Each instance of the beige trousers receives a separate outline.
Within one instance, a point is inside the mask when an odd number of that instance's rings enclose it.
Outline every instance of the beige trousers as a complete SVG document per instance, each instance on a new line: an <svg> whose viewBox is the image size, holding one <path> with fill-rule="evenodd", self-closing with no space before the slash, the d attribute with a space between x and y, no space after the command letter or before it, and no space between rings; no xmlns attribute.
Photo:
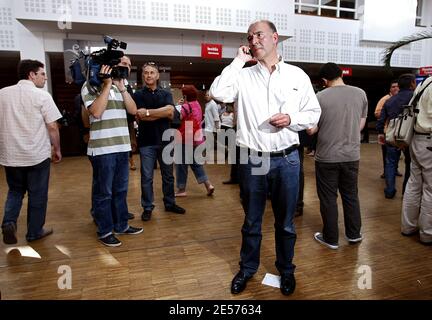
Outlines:
<svg viewBox="0 0 432 320"><path fill-rule="evenodd" d="M410 177L407 184L403 200L401 219L401 232L409 234L419 230L420 240L426 243L432 243L432 152L425 147L432 147L432 140L430 136L414 134L411 146L411 162Z"/></svg>

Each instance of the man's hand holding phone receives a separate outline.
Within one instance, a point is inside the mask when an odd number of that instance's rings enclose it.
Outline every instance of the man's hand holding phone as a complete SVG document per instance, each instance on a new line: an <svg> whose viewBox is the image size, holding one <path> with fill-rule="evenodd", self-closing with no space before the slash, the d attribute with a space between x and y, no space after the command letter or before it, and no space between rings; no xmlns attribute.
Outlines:
<svg viewBox="0 0 432 320"><path fill-rule="evenodd" d="M245 62L245 63L250 61L253 60L254 60L252 50L248 47L250 46L242 46L238 49L237 58L238 58Z"/></svg>

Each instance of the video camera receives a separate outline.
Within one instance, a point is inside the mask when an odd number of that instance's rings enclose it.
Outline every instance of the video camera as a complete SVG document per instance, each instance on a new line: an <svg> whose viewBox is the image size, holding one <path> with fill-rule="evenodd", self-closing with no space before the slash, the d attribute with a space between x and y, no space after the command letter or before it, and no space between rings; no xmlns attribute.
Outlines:
<svg viewBox="0 0 432 320"><path fill-rule="evenodd" d="M108 36L104 36L104 41L107 45L107 49L102 49L91 53L89 57L87 62L88 72L88 81L91 86L95 86L99 87L102 83L102 79L106 78L106 75L101 75L100 72L102 65L107 65L113 68L109 77L116 79L124 79L128 77L129 71L127 67L117 66L121 59L124 55L123 51L119 50L114 50L119 47L122 49L126 49L127 43L119 41Z"/></svg>

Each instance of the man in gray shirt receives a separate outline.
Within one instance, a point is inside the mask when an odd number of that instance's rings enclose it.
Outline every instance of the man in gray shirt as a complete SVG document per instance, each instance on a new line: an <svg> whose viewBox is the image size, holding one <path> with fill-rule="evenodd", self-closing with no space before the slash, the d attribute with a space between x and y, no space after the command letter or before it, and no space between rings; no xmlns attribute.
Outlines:
<svg viewBox="0 0 432 320"><path fill-rule="evenodd" d="M322 109L322 113L317 127L308 130L309 135L318 131L318 137L315 161L317 191L320 201L320 210L323 222L323 230L314 234L315 240L332 249L338 249L338 218L337 195L338 188L341 195L344 210L345 234L349 243L359 243L362 239L361 230L361 219L357 185L360 155L360 132L364 127L367 115L368 105L366 94L362 89L347 85L343 82L341 69L335 63L327 63L320 69L320 76L323 80L327 88L317 94L318 100Z"/></svg>

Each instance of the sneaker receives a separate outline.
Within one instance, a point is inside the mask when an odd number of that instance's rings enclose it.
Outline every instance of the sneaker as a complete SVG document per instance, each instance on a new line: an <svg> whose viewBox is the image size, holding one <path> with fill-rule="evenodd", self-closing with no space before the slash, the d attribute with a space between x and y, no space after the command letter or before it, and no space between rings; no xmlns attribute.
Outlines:
<svg viewBox="0 0 432 320"><path fill-rule="evenodd" d="M149 221L151 219L152 211L148 210L144 210L143 214L142 212L141 220L144 221Z"/></svg>
<svg viewBox="0 0 432 320"><path fill-rule="evenodd" d="M7 223L2 226L3 238L3 242L6 244L16 244L17 242L16 231L16 224L13 222L9 222L11 223Z"/></svg>
<svg viewBox="0 0 432 320"><path fill-rule="evenodd" d="M183 214L187 211L185 209L175 204L174 205L167 207L165 207L165 210L169 212L171 212L179 214Z"/></svg>
<svg viewBox="0 0 432 320"><path fill-rule="evenodd" d="M114 232L118 235L134 235L139 234L143 232L143 228L138 228L130 226L125 231L121 232Z"/></svg>
<svg viewBox="0 0 432 320"><path fill-rule="evenodd" d="M356 238L352 238L346 237L346 238L350 244L355 244L361 242L363 239L362 235L360 232L360 236Z"/></svg>
<svg viewBox="0 0 432 320"><path fill-rule="evenodd" d="M329 248L334 250L338 249L338 244L331 244L324 241L323 234L319 232L316 232L314 235L314 239L325 246Z"/></svg>
<svg viewBox="0 0 432 320"><path fill-rule="evenodd" d="M134 214L129 212L128 215L128 220L131 220L135 218Z"/></svg>
<svg viewBox="0 0 432 320"><path fill-rule="evenodd" d="M122 243L112 234L109 235L103 238L100 238L99 241L105 245L111 247L117 247L121 245Z"/></svg>

